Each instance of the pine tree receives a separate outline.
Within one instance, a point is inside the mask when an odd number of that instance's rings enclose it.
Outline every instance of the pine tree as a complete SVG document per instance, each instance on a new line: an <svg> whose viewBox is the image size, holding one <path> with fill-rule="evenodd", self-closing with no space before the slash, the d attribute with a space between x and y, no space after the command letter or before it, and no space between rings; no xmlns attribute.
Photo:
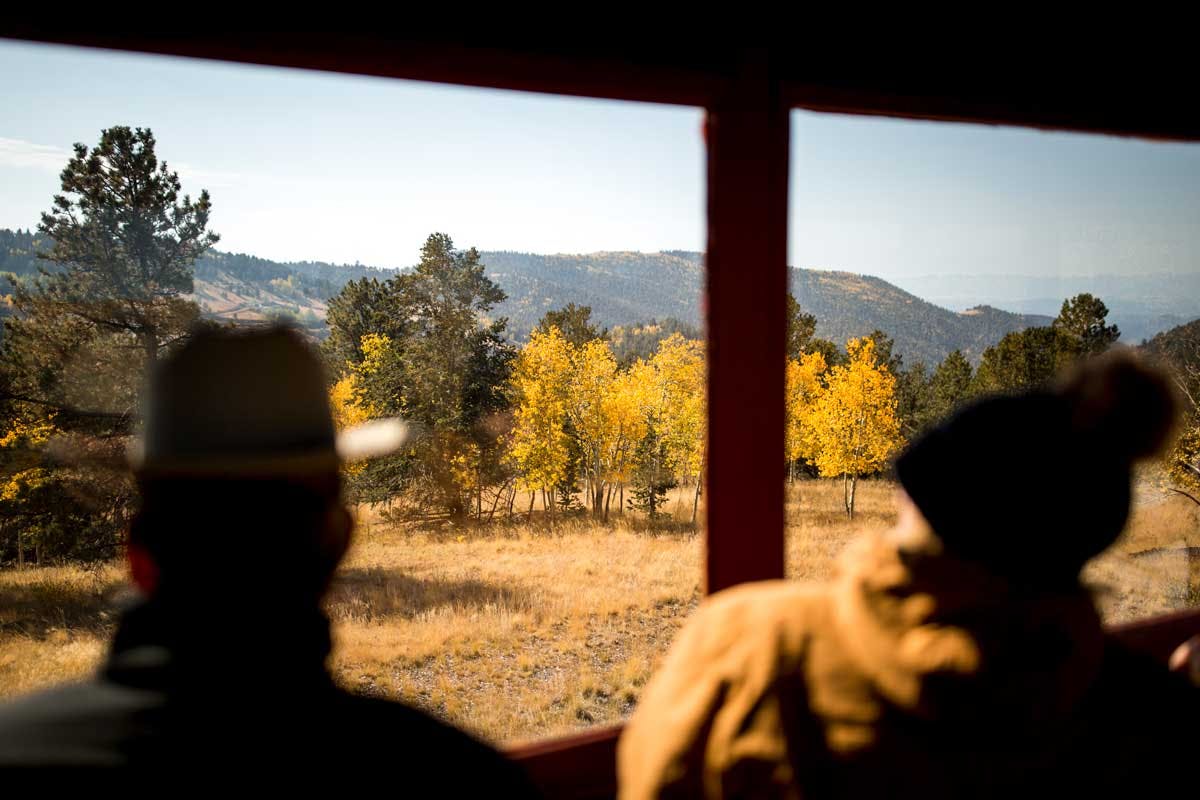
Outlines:
<svg viewBox="0 0 1200 800"><path fill-rule="evenodd" d="M557 328L561 334L571 345L578 347L594 339L608 339L608 331L597 327L591 322L592 307L585 305L578 306L572 302L558 310L552 310L545 313L535 329L545 332L552 327Z"/></svg>
<svg viewBox="0 0 1200 800"><path fill-rule="evenodd" d="M786 351L789 359L798 359L809 350L809 345L815 334L817 321L814 315L803 312L793 296L789 291L786 298L787 310L787 340Z"/></svg>
<svg viewBox="0 0 1200 800"><path fill-rule="evenodd" d="M195 305L179 298L193 289L193 263L220 238L207 228L212 203L205 190L194 203L187 194L180 198L181 186L178 176L156 158L156 140L149 129L120 126L101 131L100 143L92 150L79 143L61 176L61 193L54 196L52 209L42 214L39 231L54 242L49 252L41 256L64 267L64 271L46 277L56 301L75 305L74 313L103 333L127 333L139 342L148 361L155 361L160 347L181 336L195 317Z"/></svg>
<svg viewBox="0 0 1200 800"><path fill-rule="evenodd" d="M973 390L975 394L1009 393L1026 391L1040 387L1053 378L1060 364L1060 336L1054 327L1035 327L1007 334L996 344L986 349L975 375Z"/></svg>
<svg viewBox="0 0 1200 800"><path fill-rule="evenodd" d="M926 424L932 424L947 417L959 408L971 397L973 373L971 366L960 350L954 350L945 357L934 372L930 384L931 400Z"/></svg>
<svg viewBox="0 0 1200 800"><path fill-rule="evenodd" d="M1086 292L1064 301L1059 314L1051 325L1059 335L1058 344L1063 353L1071 358L1080 358L1098 354L1115 344L1121 335L1118 326L1106 324L1108 309L1102 300Z"/></svg>
<svg viewBox="0 0 1200 800"><path fill-rule="evenodd" d="M514 351L505 339L506 319L487 320L489 311L506 296L486 275L477 250L457 250L449 236L437 232L428 237L415 268L378 285L368 280L350 284L331 303L339 340L327 349L339 376L352 367L355 356L368 357L362 346L370 338L360 335L357 349L351 339L369 327L386 343L372 356L376 366L360 387L364 401L381 414L398 414L421 426L425 433L406 453L372 462L356 479L356 488L363 499L382 500L408 489L419 490L456 519L472 508L480 514L484 486L505 479L501 442L506 433L507 387Z"/></svg>
<svg viewBox="0 0 1200 800"><path fill-rule="evenodd" d="M163 351L184 340L199 320L199 307L182 296L192 291L194 263L219 237L207 229L212 202L204 190L195 201L183 194L178 176L157 160L155 139L150 129L119 127L104 130L95 149L78 143L61 176L61 190L39 224L42 266L37 276L14 281L0 360L0 399L9 427L4 438L31 446L29 437L7 435L52 418L56 434L88 457L79 465L43 464L30 473L8 457L0 468L0 482L5 483L5 515L34 540L37 556L94 558L114 552L132 508L133 486L127 472L103 466L123 463L124 438L131 433L138 415L139 392L147 372Z"/></svg>

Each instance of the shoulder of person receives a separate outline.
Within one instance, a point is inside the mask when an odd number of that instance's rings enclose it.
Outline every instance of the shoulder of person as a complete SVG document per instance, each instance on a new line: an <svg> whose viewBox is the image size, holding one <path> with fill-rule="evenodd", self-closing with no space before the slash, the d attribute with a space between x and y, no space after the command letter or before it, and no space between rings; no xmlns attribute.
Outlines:
<svg viewBox="0 0 1200 800"><path fill-rule="evenodd" d="M406 788L416 787L450 796L478 792L485 796L531 797L537 794L524 770L496 748L477 737L443 721L424 711L401 702L345 693L342 702L346 738L355 741L365 759L371 752L382 751L389 767L406 773Z"/></svg>
<svg viewBox="0 0 1200 800"><path fill-rule="evenodd" d="M118 763L123 759L115 743L127 732L131 722L161 704L161 696L154 693L129 689L99 679L65 685L18 698L0 706L0 766L30 765L99 766Z"/></svg>
<svg viewBox="0 0 1200 800"><path fill-rule="evenodd" d="M807 640L820 633L830 622L828 589L824 586L780 580L744 584L713 594L704 601L686 625L686 632L693 647L715 656L722 654L762 654L766 652L799 653L804 650Z"/></svg>

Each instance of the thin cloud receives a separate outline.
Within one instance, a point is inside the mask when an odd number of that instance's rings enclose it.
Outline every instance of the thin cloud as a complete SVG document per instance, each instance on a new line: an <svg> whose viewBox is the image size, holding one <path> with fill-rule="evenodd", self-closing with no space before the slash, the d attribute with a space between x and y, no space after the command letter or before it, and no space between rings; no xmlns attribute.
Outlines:
<svg viewBox="0 0 1200 800"><path fill-rule="evenodd" d="M74 154L72 149L54 145L45 145L18 139L0 137L0 167L29 168L60 172ZM199 184L198 188L229 187L246 182L246 177L242 173L207 169L183 162L168 162L168 167L179 174L182 179L189 184Z"/></svg>
<svg viewBox="0 0 1200 800"><path fill-rule="evenodd" d="M241 173L201 168L188 163L168 161L168 168L177 173L185 184L184 189L190 191L201 188L208 189L215 187L232 187L246 182L247 176Z"/></svg>
<svg viewBox="0 0 1200 800"><path fill-rule="evenodd" d="M0 166L42 169L56 172L61 170L73 155L72 149L51 145L43 145L22 140L0 137Z"/></svg>

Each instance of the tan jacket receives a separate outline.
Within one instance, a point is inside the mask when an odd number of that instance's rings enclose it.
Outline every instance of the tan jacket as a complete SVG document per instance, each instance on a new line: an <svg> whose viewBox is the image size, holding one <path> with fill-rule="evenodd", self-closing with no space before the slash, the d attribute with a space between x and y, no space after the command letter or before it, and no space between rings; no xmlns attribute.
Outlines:
<svg viewBox="0 0 1200 800"><path fill-rule="evenodd" d="M1091 781L1102 795L1126 779L1136 786L1161 753L1163 769L1171 769L1166 746L1179 744L1161 719L1179 699L1164 669L1107 648L1091 598L1082 588L1057 594L1022 591L971 564L948 558L926 526L858 540L842 557L834 580L824 587L774 581L740 587L712 596L683 629L619 742L620 797L907 797L1011 796L1011 792L1078 790Z"/></svg>

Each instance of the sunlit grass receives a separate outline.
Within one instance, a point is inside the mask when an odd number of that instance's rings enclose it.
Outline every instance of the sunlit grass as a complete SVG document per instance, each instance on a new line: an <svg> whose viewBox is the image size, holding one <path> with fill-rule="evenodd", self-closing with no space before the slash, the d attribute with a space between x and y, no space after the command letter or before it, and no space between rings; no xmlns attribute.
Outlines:
<svg viewBox="0 0 1200 800"><path fill-rule="evenodd" d="M608 526L585 518L523 518L482 528L454 528L396 524L364 507L358 538L335 582L328 603L336 640L331 665L338 682L350 690L410 702L494 741L509 742L570 731L626 717L678 629L699 600L704 543L681 521L652 526L636 515L616 516ZM123 586L123 568L114 562L97 568L67 567L0 571L0 698L88 675L101 660ZM1200 570L1200 510L1184 498L1156 495L1136 509L1123 540L1087 569L1087 580L1103 587L1098 597L1107 620L1122 621L1195 604ZM868 480L860 483L855 521L845 519L839 481L800 481L788 488L787 569L789 578L823 581L846 543L863 531L884 529L895 520L893 484ZM690 513L690 495L678 503L681 518Z"/></svg>

